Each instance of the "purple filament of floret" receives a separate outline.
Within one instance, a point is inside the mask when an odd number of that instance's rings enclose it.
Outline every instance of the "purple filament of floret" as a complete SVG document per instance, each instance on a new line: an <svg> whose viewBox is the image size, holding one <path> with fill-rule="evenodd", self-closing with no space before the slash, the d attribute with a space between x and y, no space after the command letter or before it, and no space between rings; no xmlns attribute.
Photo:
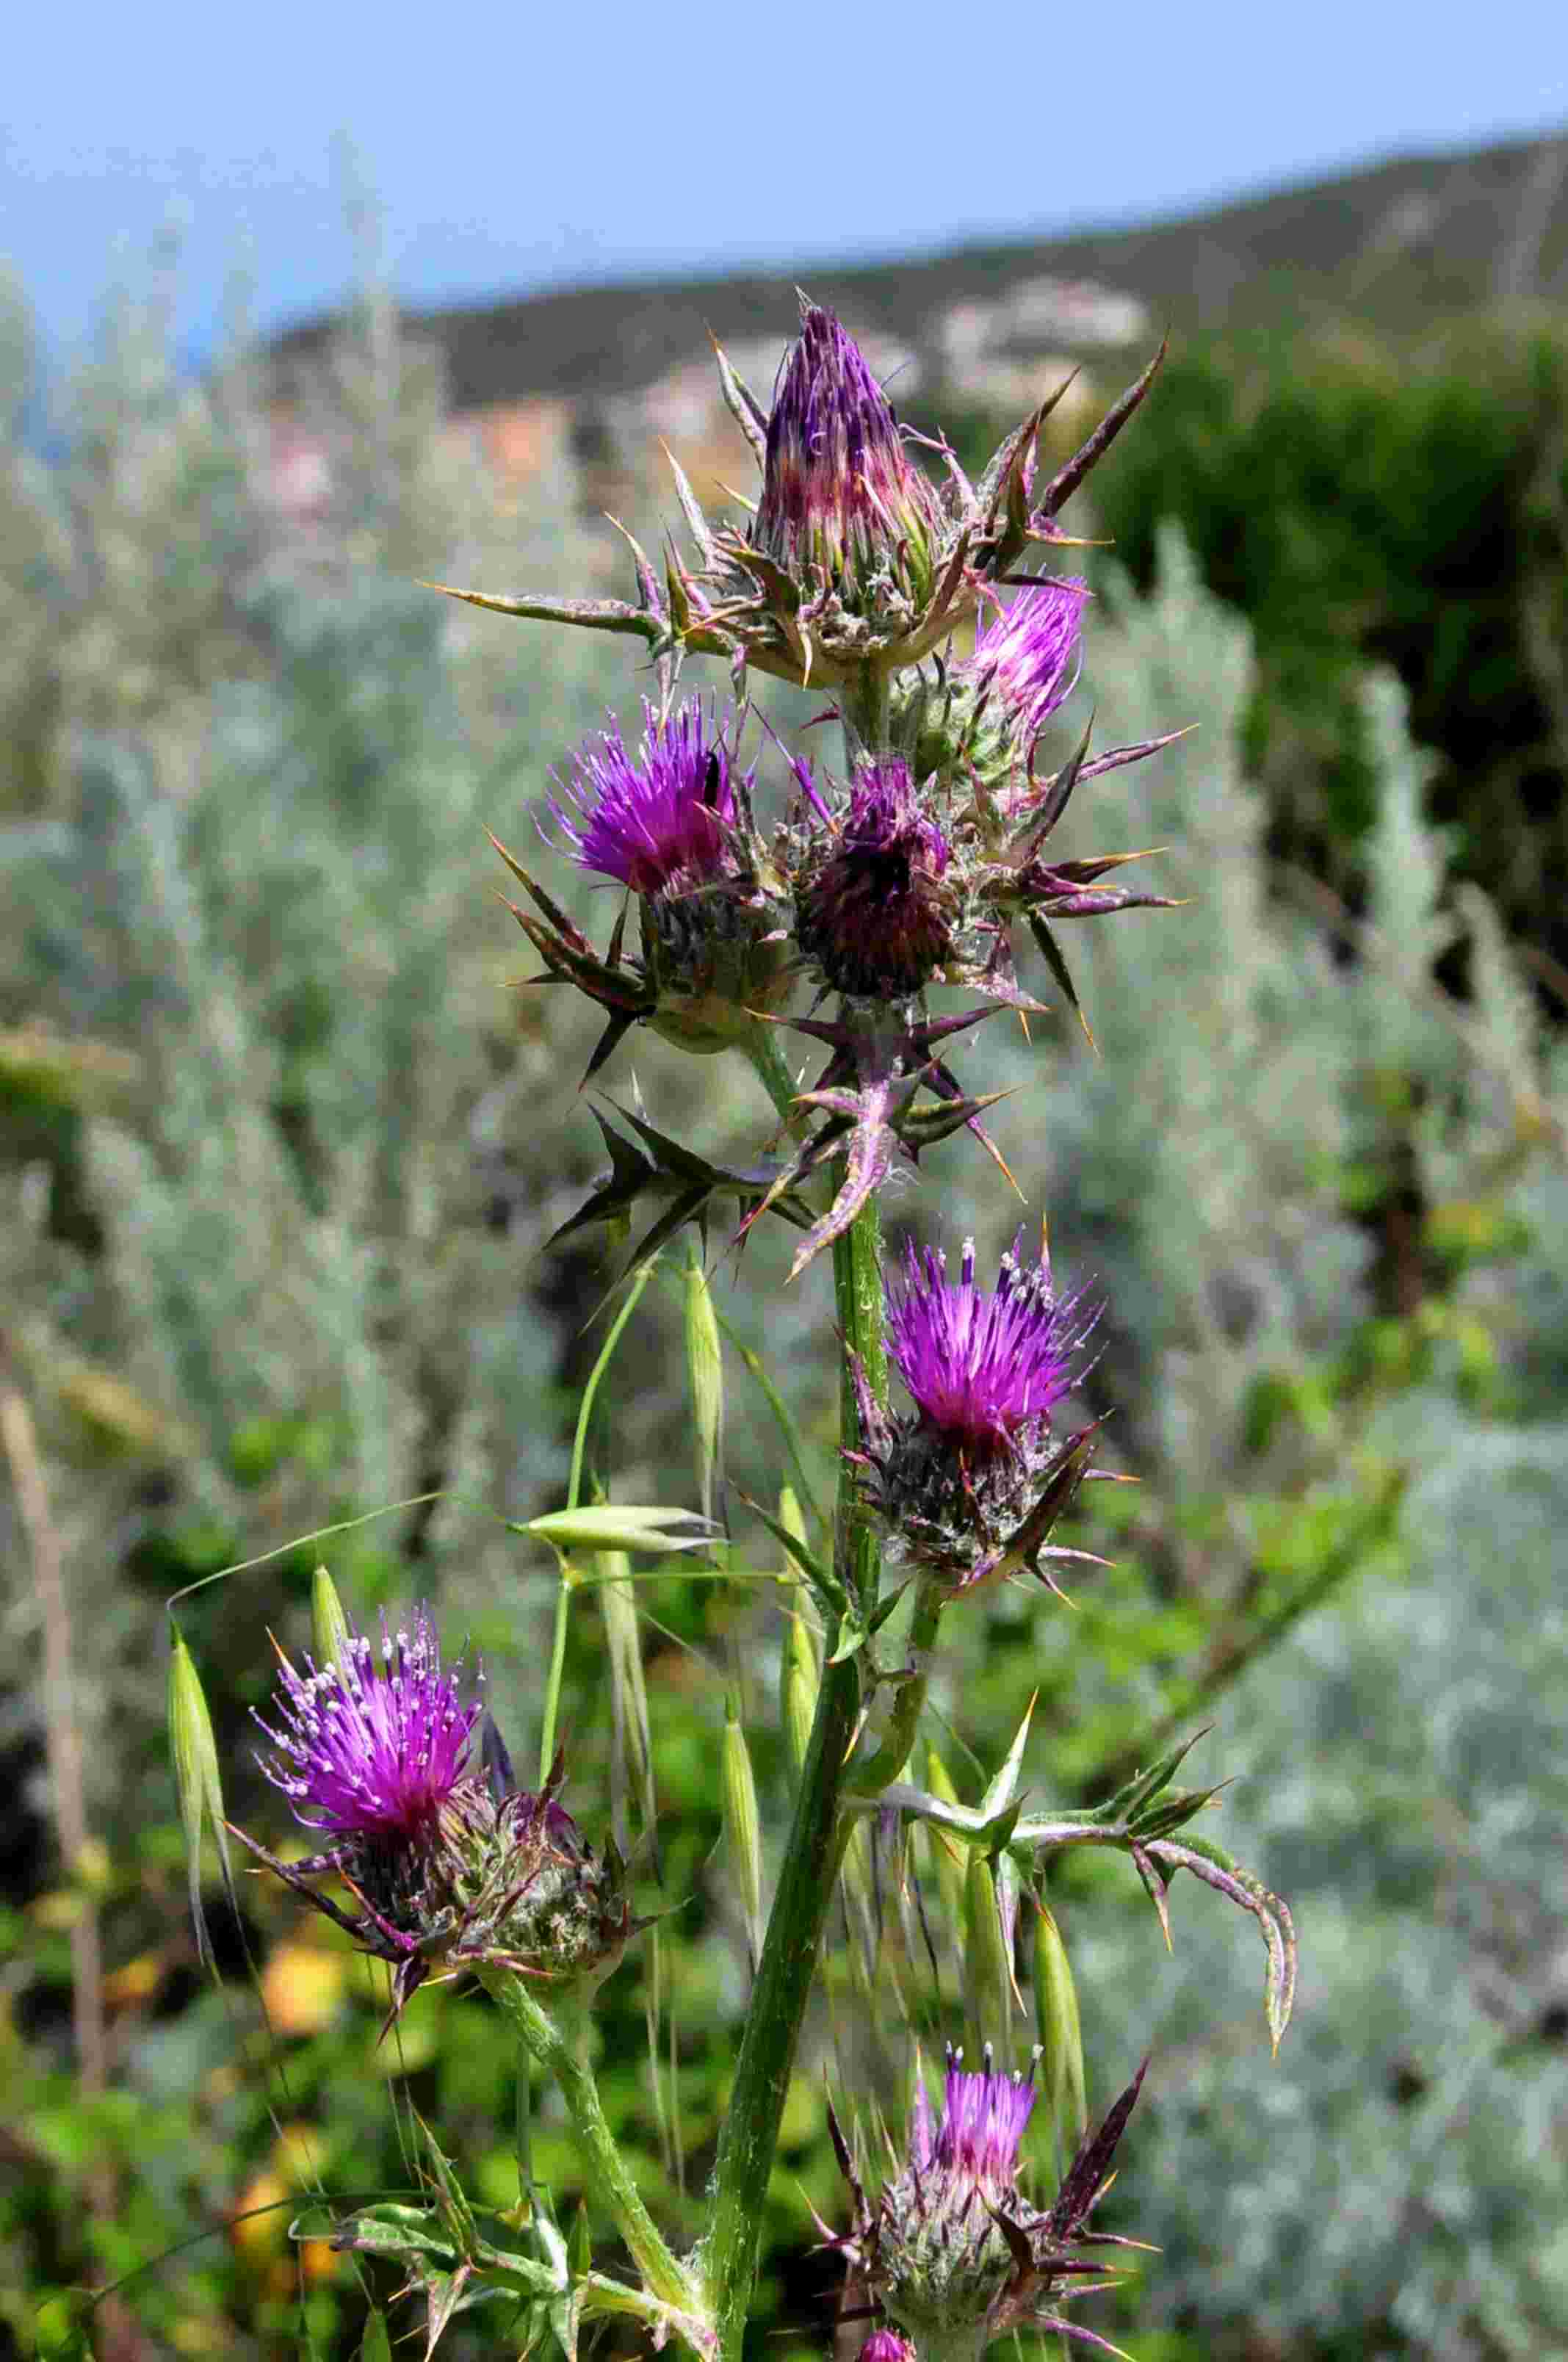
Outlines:
<svg viewBox="0 0 1568 2362"><path fill-rule="evenodd" d="M662 723L645 700L645 740L635 759L628 752L616 723L574 757L575 779L550 806L577 863L646 896L712 878L722 866L726 825L734 814L729 751L723 730L715 730L700 700L694 698L673 709Z"/></svg>
<svg viewBox="0 0 1568 2362"><path fill-rule="evenodd" d="M303 1673L281 1652L279 1684L272 1709L278 1727L254 1716L277 1752L257 1758L265 1776L289 1798L297 1818L305 1826L336 1835L413 1835L433 1819L467 1770L472 1737L483 1703L463 1701L461 1661L443 1671L437 1639L423 1607L408 1628L391 1635L383 1625L379 1661L370 1639L350 1631L338 1661L318 1669L307 1655Z"/></svg>
<svg viewBox="0 0 1568 2362"><path fill-rule="evenodd" d="M966 1242L957 1283L948 1281L944 1253L905 1245L903 1290L889 1290L888 1345L905 1385L929 1424L976 1443L1003 1447L1021 1430L1044 1418L1071 1389L1079 1374L1072 1359L1096 1318L1079 1319L1081 1297L1056 1298L1044 1264L1027 1265L1019 1259L1018 1243L1002 1259L996 1289L989 1293L975 1285L973 1241Z"/></svg>
<svg viewBox="0 0 1568 2362"><path fill-rule="evenodd" d="M995 2190L1008 2186L1015 2180L1020 2147L1036 2096L1032 2080L992 2070L988 2045L985 2072L970 2073L963 2070L960 2052L950 2058L946 2072L942 2122L936 2136L934 2155L937 2166L961 2172Z"/></svg>
<svg viewBox="0 0 1568 2362"><path fill-rule="evenodd" d="M1072 690L1077 676L1077 660L1084 603L1090 595L1086 583L1077 579L1047 579L1025 590L982 628L963 672L978 685L992 689L1018 716L1026 737L1032 739Z"/></svg>

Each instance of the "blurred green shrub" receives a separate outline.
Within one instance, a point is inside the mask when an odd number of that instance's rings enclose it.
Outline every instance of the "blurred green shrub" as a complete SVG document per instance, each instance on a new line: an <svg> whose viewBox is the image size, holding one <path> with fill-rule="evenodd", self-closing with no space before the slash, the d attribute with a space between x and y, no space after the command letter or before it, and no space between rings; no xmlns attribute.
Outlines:
<svg viewBox="0 0 1568 2362"><path fill-rule="evenodd" d="M1562 912L1568 878L1568 340L1555 326L1527 332L1489 322L1433 337L1419 353L1199 349L1175 355L1116 468L1096 478L1100 519L1136 583L1153 581L1158 522L1180 522L1207 585L1253 625L1258 666L1242 727L1248 764L1265 793L1273 852L1341 889L1360 884L1363 844L1377 816L1377 759L1361 712L1357 682L1368 661L1391 666L1406 688L1414 738L1435 754L1428 816L1452 824L1452 871L1485 888L1512 928L1564 960L1568 948Z"/></svg>
<svg viewBox="0 0 1568 2362"><path fill-rule="evenodd" d="M1483 886L1512 931L1555 958L1558 1000L1568 959L1568 338L1554 320L1526 326L1486 318L1431 331L1418 348L1309 342L1280 333L1238 348L1223 342L1176 347L1112 466L1096 472L1092 496L1099 522L1140 591L1154 584L1161 523L1180 524L1206 586L1251 625L1257 660L1242 727L1247 769L1265 802L1270 853L1358 905L1365 887L1364 845L1377 813L1377 757L1364 715L1359 685L1368 663L1390 667L1406 689L1413 737L1434 755L1426 816L1448 826L1449 874ZM946 422L965 466L980 465L1007 421L971 413Z"/></svg>

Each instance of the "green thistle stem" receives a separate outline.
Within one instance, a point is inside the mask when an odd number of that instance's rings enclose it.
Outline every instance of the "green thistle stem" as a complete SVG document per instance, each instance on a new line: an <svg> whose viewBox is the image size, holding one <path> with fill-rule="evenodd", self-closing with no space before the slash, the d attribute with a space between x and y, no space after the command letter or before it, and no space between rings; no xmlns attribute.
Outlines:
<svg viewBox="0 0 1568 2362"><path fill-rule="evenodd" d="M862 1692L858 1658L831 1662L837 1630L833 1630L792 1823L757 1973L716 2159L711 2227L703 2247L705 2282L722 2362L738 2362L754 2285L759 2237L782 2114L841 1852L839 1805ZM836 1308L846 1350L856 1353L880 1399L887 1392L878 1209L874 1198L834 1246ZM854 1597L874 1602L880 1574L877 1529L855 1493L850 1469L841 1465L836 1525L836 1564ZM846 1368L841 1400L841 1438L851 1448L860 1443L857 1405Z"/></svg>
<svg viewBox="0 0 1568 2362"><path fill-rule="evenodd" d="M878 1794L900 1773L913 1746L921 1716L926 1702L930 1663L934 1653L944 1595L936 1584L922 1583L917 1591L909 1636L909 1671L898 1687L895 1702L878 1745L868 1758L851 1766L848 1785L856 1794Z"/></svg>
<svg viewBox="0 0 1568 2362"><path fill-rule="evenodd" d="M754 1025L745 1043L745 1052L778 1116L787 1123L798 1122L802 1111L796 1106L797 1087L778 1043L775 1026L760 1021Z"/></svg>
<svg viewBox="0 0 1568 2362"><path fill-rule="evenodd" d="M648 2290L666 2304L689 2316L700 2310L690 2275L668 2248L646 2210L604 2116L591 2071L582 2061L572 2040L510 1971L481 1968L480 1980L534 2058L555 2081L564 2102L591 2194L612 2215Z"/></svg>

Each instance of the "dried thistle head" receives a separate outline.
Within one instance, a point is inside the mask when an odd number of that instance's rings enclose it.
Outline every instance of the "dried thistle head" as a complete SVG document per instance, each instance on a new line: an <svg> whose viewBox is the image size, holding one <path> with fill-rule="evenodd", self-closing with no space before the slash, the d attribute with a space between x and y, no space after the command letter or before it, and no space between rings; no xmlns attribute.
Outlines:
<svg viewBox="0 0 1568 2362"><path fill-rule="evenodd" d="M947 877L951 853L943 832L922 808L908 764L896 756L864 764L838 812L821 807L823 825L807 836L800 876L794 880L797 944L827 987L845 994L888 1002L909 1000L944 969L952 955L958 900Z"/></svg>

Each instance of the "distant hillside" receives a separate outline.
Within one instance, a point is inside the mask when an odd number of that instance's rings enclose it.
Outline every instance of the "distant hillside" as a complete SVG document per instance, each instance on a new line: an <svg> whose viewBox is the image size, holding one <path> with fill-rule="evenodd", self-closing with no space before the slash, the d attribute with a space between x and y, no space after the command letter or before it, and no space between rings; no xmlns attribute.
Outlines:
<svg viewBox="0 0 1568 2362"><path fill-rule="evenodd" d="M1453 315L1514 300L1568 304L1568 134L1464 153L1400 159L1325 182L1292 188L1186 219L1047 241L975 247L857 269L801 265L812 294L911 362L926 384L969 382L965 362L998 324L1014 346L1072 354L1143 343L1149 323L1178 332L1292 333L1358 323L1399 337ZM793 277L779 273L596 286L486 305L411 315L407 325L443 349L453 403L459 411L549 398L577 407L629 394L671 375L706 349L706 328L736 346L781 348L792 324ZM273 348L282 368L319 352L333 324L319 318L283 334Z"/></svg>

